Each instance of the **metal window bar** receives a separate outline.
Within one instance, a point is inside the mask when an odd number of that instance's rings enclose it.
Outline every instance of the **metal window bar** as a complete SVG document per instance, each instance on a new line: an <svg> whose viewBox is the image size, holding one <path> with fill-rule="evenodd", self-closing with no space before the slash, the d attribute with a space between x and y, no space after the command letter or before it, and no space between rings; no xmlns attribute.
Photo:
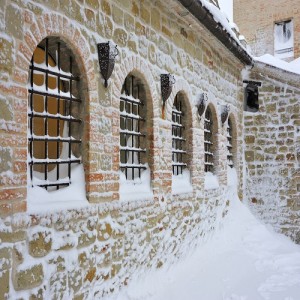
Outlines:
<svg viewBox="0 0 300 300"><path fill-rule="evenodd" d="M146 149L142 148L141 145L142 139L144 139L146 135L141 132L141 122L145 122L145 119L141 116L143 111L144 104L140 97L141 89L141 85L135 76L128 76L125 80L122 90L122 95L120 98L120 170L125 173L126 179L133 180L141 177L141 171L147 168L145 165L141 163L143 157L146 153Z"/></svg>
<svg viewBox="0 0 300 300"><path fill-rule="evenodd" d="M63 52L61 42L57 39L46 38L37 48L44 50L44 56L45 68L35 64L35 52L33 55L30 67L30 80L28 89L29 95L29 109L28 113L29 121L29 133L28 140L30 157L29 164L30 172L30 176L32 183L35 176L34 171L34 166L42 166L39 170L43 170L44 174L44 183L42 181L35 185L45 188L46 190L61 189L59 188L71 185L71 165L81 163L81 159L72 156L72 145L75 144L81 146L81 139L72 138L72 123L82 124L82 120L72 115L72 105L80 106L82 99L74 98L72 94L74 85L80 81L79 77L73 75L73 65L72 56L69 56L69 75L65 72L61 72L61 61ZM38 119L43 119L44 135L40 136L35 134L35 120ZM37 75L44 76L44 82L38 90L34 82ZM56 155L49 157L49 143L56 143ZM56 82L57 94L54 94L49 87L49 75L52 81ZM56 135L50 134L49 120L53 120L52 125L56 122ZM34 150L41 147L44 158L34 157ZM55 178L48 179L50 173L49 166L51 165L56 174ZM44 111L40 113L35 111L35 104L43 105ZM67 147L68 155L66 159L60 157L64 147ZM67 165L67 177L62 175L61 165ZM60 125L67 126L67 136L61 136L60 132L64 129ZM58 72L50 68L49 63L49 58L57 67ZM69 96L65 96L67 88L62 81L62 79L68 82L69 86ZM56 107L56 113L49 113L50 103L49 105L50 98L53 104L50 108ZM50 48L55 49L55 58L51 54ZM61 91L65 93L60 95ZM62 109L61 104L63 104L63 112Z"/></svg>
<svg viewBox="0 0 300 300"><path fill-rule="evenodd" d="M183 161L184 156L186 153L185 148L185 144L186 140L183 137L184 129L183 122L184 114L182 110L182 102L177 93L175 97L173 106L172 111L172 169L173 175L178 175L183 173L183 170L186 165Z"/></svg>
<svg viewBox="0 0 300 300"><path fill-rule="evenodd" d="M205 172L213 172L214 165L213 150L213 141L212 134L213 130L212 114L210 108L208 107L205 114L204 127L204 141L205 161Z"/></svg>
<svg viewBox="0 0 300 300"><path fill-rule="evenodd" d="M227 134L227 158L228 164L232 169L234 165L233 162L233 154L232 137L232 124L230 119L228 119Z"/></svg>

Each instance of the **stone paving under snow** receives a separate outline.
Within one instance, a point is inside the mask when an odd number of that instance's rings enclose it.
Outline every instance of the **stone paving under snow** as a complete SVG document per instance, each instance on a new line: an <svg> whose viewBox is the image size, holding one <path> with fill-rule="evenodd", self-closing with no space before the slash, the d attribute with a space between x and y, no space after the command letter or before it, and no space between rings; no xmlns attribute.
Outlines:
<svg viewBox="0 0 300 300"><path fill-rule="evenodd" d="M147 274L138 274L126 290L124 290L113 299L120 300L235 300L257 300L261 299L272 300L300 300L300 246L295 244L284 236L276 233L261 223L249 212L248 208L237 200L235 200L223 228L220 228L211 240L174 266L165 267Z"/></svg>

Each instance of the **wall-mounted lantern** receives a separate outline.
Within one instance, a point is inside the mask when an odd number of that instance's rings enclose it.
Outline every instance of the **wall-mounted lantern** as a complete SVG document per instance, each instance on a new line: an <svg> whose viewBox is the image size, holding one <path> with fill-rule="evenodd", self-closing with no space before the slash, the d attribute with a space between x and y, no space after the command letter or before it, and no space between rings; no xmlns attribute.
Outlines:
<svg viewBox="0 0 300 300"><path fill-rule="evenodd" d="M206 108L208 102L208 98L207 93L202 93L200 96L196 105L197 107L198 113L200 117L200 119L203 114Z"/></svg>
<svg viewBox="0 0 300 300"><path fill-rule="evenodd" d="M228 118L230 110L230 109L229 105L222 105L221 108L221 117L222 125L224 125L224 124Z"/></svg>
<svg viewBox="0 0 300 300"><path fill-rule="evenodd" d="M162 74L160 75L161 79L161 91L163 103L163 107L164 106L166 101L169 97L172 91L172 88L175 83L175 79L173 75L169 74Z"/></svg>
<svg viewBox="0 0 300 300"><path fill-rule="evenodd" d="M117 45L113 45L110 41L106 43L99 43L97 44L98 52L98 57L99 61L100 71L104 79L104 85L107 89L108 84L107 82L111 75L114 68L115 60L115 59L119 52L117 48Z"/></svg>

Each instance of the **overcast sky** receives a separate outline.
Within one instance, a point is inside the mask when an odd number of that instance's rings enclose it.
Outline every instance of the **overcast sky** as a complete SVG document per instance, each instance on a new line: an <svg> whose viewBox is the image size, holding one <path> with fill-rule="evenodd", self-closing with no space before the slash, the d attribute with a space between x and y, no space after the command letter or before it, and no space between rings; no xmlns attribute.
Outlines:
<svg viewBox="0 0 300 300"><path fill-rule="evenodd" d="M219 4L220 6L222 11L225 12L225 13L228 17L230 22L233 22L233 0L219 0Z"/></svg>

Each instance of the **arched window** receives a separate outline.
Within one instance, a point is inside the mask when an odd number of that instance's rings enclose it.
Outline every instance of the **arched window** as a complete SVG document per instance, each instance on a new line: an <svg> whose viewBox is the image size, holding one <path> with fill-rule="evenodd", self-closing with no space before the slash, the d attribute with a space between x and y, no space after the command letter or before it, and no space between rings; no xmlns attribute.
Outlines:
<svg viewBox="0 0 300 300"><path fill-rule="evenodd" d="M208 106L205 113L204 128L204 141L205 161L205 172L213 172L214 167L214 163L213 142L213 118L211 108Z"/></svg>
<svg viewBox="0 0 300 300"><path fill-rule="evenodd" d="M28 89L29 94L28 121L28 126L29 130L28 137L30 178L33 186L45 187L48 191L56 190L71 184L72 172L72 168L81 162L81 147L82 121L80 115L82 111L82 104L80 82L80 74L73 55L64 42L57 37L50 37L43 40L38 46L34 52L31 60Z"/></svg>
<svg viewBox="0 0 300 300"><path fill-rule="evenodd" d="M188 165L184 162L184 157L186 153L186 140L184 137L184 131L185 129L184 124L184 120L185 116L183 110L182 96L178 93L175 97L172 110L172 167L173 175L178 175L183 173L183 168Z"/></svg>
<svg viewBox="0 0 300 300"><path fill-rule="evenodd" d="M228 164L232 169L234 165L233 158L233 136L232 132L233 128L232 127L232 123L231 118L228 118L227 133L227 158Z"/></svg>
<svg viewBox="0 0 300 300"><path fill-rule="evenodd" d="M122 88L120 100L120 169L125 175L127 180L133 180L141 177L142 171L146 169L147 158L146 151L147 153L146 128L145 120L146 116L146 92L143 84L139 78L133 75L128 75L126 78Z"/></svg>

